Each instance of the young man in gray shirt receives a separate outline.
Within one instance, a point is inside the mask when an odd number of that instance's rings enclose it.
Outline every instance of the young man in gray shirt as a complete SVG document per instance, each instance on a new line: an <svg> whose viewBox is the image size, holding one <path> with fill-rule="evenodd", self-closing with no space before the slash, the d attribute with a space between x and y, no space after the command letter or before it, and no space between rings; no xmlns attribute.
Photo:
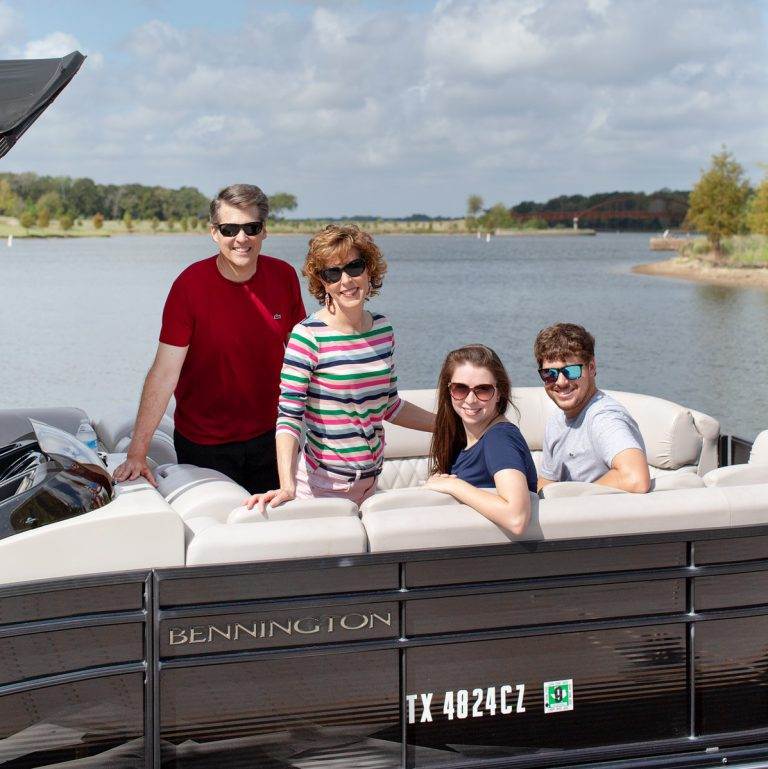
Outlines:
<svg viewBox="0 0 768 769"><path fill-rule="evenodd" d="M577 481L592 482L630 492L645 493L650 489L650 479L644 444L638 426L624 406L598 389L596 385L596 363L594 355L594 338L581 325L560 323L540 331L533 346L539 372L547 393L560 411L549 418L545 428L542 463L538 479L538 489L556 481Z"/></svg>

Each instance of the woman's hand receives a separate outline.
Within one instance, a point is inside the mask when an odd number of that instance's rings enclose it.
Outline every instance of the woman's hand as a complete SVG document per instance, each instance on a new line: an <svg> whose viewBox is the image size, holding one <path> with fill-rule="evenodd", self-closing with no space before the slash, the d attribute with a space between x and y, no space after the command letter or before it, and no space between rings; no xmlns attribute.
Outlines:
<svg viewBox="0 0 768 769"><path fill-rule="evenodd" d="M440 492L452 495L456 485L457 476L443 473L435 473L425 482L424 487L430 489Z"/></svg>
<svg viewBox="0 0 768 769"><path fill-rule="evenodd" d="M244 504L249 510L256 506L258 513L264 513L266 505L269 504L273 507L277 507L284 502L289 501L295 498L295 488L280 488L282 489L270 490L261 494L255 494L245 500Z"/></svg>

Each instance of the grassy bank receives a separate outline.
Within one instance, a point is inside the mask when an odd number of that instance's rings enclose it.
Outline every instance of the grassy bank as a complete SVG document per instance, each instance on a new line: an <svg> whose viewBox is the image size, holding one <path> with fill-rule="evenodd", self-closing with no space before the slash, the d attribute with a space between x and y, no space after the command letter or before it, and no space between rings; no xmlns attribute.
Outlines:
<svg viewBox="0 0 768 769"><path fill-rule="evenodd" d="M768 237L757 235L731 237L723 242L722 255L716 259L705 239L698 239L682 246L678 255L670 259L634 267L633 271L638 273L685 279L714 285L757 288L768 291Z"/></svg>
<svg viewBox="0 0 768 769"><path fill-rule="evenodd" d="M722 253L719 257L712 252L706 239L697 239L691 243L687 243L681 248L679 253L682 258L704 262L713 263L726 268L763 268L768 267L768 237L763 235L744 235L725 239L722 244Z"/></svg>

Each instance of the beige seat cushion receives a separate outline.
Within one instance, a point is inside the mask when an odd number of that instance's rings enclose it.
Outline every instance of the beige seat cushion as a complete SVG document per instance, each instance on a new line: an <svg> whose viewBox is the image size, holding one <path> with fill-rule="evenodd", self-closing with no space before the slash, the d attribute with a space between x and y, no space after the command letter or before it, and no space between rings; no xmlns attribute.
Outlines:
<svg viewBox="0 0 768 769"><path fill-rule="evenodd" d="M187 565L195 565L318 557L364 553L367 549L366 535L361 522L356 516L274 521L254 524L221 524L207 528L195 536L187 550Z"/></svg>
<svg viewBox="0 0 768 769"><path fill-rule="evenodd" d="M739 486L758 484L768 484L768 464L757 464L749 463L722 467L711 471L704 476L703 481L705 485L710 487Z"/></svg>
<svg viewBox="0 0 768 769"><path fill-rule="evenodd" d="M424 488L402 488L377 493L365 500L361 506L361 511L364 515L369 512L416 507L429 507L460 504L451 495Z"/></svg>
<svg viewBox="0 0 768 769"><path fill-rule="evenodd" d="M271 521L324 518L331 517L359 517L359 511L357 505L352 501L341 498L321 498L305 500L293 500L282 504L276 507L268 506L263 516L254 509L250 510L243 506L236 507L229 515L227 521L229 524L261 521Z"/></svg>

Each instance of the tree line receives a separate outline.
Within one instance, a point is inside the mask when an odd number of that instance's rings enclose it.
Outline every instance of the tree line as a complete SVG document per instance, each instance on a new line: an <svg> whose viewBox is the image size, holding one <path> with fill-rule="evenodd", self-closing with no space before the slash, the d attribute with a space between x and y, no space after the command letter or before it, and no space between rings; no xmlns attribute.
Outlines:
<svg viewBox="0 0 768 769"><path fill-rule="evenodd" d="M579 227L597 229L623 229L657 231L661 229L681 227L684 223L688 207L688 191L663 188L651 193L628 191L601 192L590 195L563 195L552 198L545 202L523 201L512 207L500 202L488 208L484 207L483 198L478 195L469 195L467 202L467 221L469 228L486 230L520 228L543 229L553 225L547 216L556 212L579 214ZM566 216L554 226L571 227L571 218ZM610 207L599 214L599 207L607 202ZM588 213L590 209L598 209L592 214Z"/></svg>
<svg viewBox="0 0 768 769"><path fill-rule="evenodd" d="M186 186L175 189L137 184L99 184L88 178L73 178L66 176L42 176L32 173L7 173L0 173L0 215L31 218L43 227L49 219L68 220L83 218L108 219L128 221L137 220L148 220L160 222L188 222L207 221L210 199L194 187ZM283 211L296 209L297 201L294 195L282 192L270 196L271 214L278 217Z"/></svg>

